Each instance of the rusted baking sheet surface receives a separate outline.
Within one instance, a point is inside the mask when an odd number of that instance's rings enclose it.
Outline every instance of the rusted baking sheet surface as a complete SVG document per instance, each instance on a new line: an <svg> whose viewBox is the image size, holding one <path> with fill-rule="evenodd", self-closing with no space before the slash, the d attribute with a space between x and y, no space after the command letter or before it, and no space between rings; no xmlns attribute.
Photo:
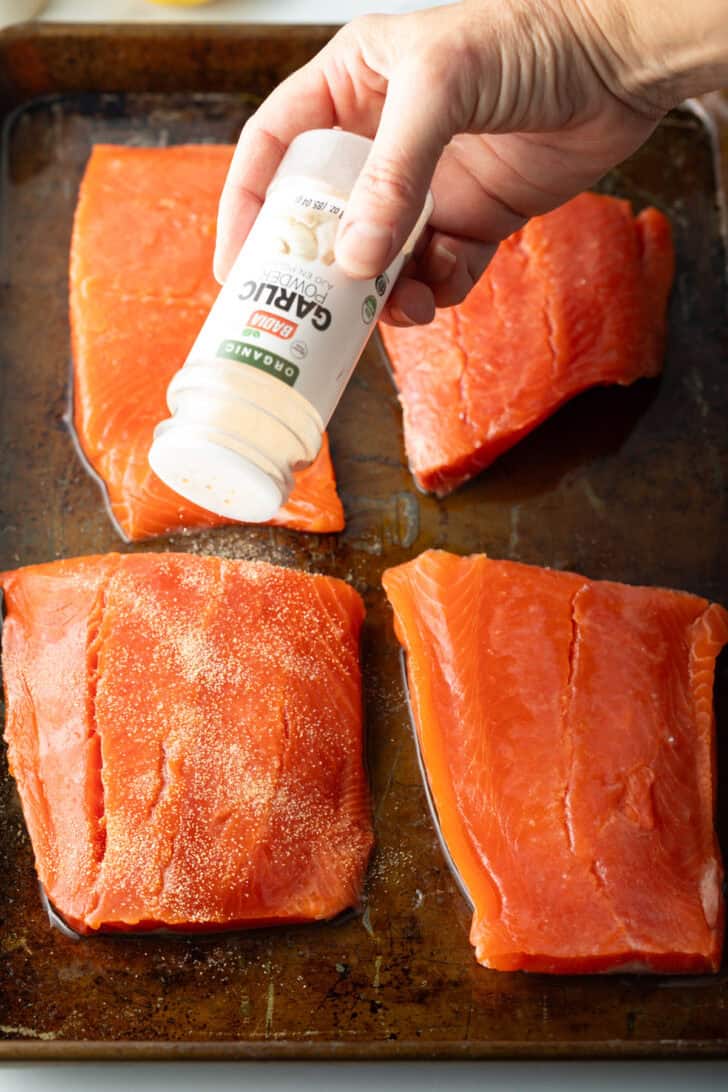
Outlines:
<svg viewBox="0 0 728 1092"><path fill-rule="evenodd" d="M728 330L724 252L714 169L717 143L704 118L682 111L666 121L646 148L606 180L605 189L666 210L674 224L678 261L665 374L660 381L584 394L475 481L443 502L417 494L404 462L399 409L380 348L371 346L331 425L333 454L347 513L347 531L332 538L250 527L167 540L155 547L263 558L343 576L363 591L369 611L364 640L369 752L378 844L367 887L366 913L332 925L193 939L103 938L75 941L49 928L37 891L28 840L3 756L0 795L0 1057L410 1057L718 1055L728 1053L728 974L690 979L618 976L573 979L491 973L476 965L468 943L468 911L446 867L430 820L413 746L390 616L380 588L381 569L432 545L575 569L597 578L670 585L728 602L725 505ZM67 254L77 187L91 145L98 141L140 144L232 140L259 97L327 40L327 28L40 28L0 36L0 102L6 114L2 186L2 278L0 289L0 568L120 547L94 484L82 470L64 424L68 378ZM719 831L728 849L728 744L721 748ZM718 681L718 732L728 733L728 664L722 663Z"/></svg>

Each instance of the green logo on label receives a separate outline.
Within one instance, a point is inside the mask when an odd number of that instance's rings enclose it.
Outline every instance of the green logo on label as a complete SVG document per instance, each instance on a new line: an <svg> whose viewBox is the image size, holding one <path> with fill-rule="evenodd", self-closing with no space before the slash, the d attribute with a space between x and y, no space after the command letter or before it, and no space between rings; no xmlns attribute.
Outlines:
<svg viewBox="0 0 728 1092"><path fill-rule="evenodd" d="M375 317L377 309L377 301L375 295L369 295L363 300L361 311L361 315L363 322L367 325L369 325Z"/></svg>
<svg viewBox="0 0 728 1092"><path fill-rule="evenodd" d="M300 369L290 361L256 345L232 340L224 340L220 345L216 355L221 358L228 359L251 366L269 374L293 387L300 373Z"/></svg>

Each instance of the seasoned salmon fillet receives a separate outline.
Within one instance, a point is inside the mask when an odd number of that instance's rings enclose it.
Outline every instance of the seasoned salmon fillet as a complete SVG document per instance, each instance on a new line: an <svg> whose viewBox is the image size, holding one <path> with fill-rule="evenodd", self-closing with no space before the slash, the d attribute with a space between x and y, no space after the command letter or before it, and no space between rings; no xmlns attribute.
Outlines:
<svg viewBox="0 0 728 1092"><path fill-rule="evenodd" d="M233 150L231 146L211 145L148 148L96 145L88 161L74 219L70 264L70 308L73 360L73 423L81 450L104 486L112 515L126 540L139 540L185 528L210 527L230 522L189 502L170 490L150 469L147 458L155 426L168 416L165 391L173 375L182 366L219 289L212 274L217 204ZM328 532L341 530L345 523L326 438L314 464L297 474L295 489L272 523L303 531Z"/></svg>
<svg viewBox="0 0 728 1092"><path fill-rule="evenodd" d="M358 641L364 610L359 594L341 580L258 563L174 553L87 557L28 567L0 575L4 595L3 668L7 714L5 735L41 882L54 908L75 930L218 929L330 918L357 902L373 838L362 752L362 720Z"/></svg>
<svg viewBox="0 0 728 1092"><path fill-rule="evenodd" d="M728 637L728 612L696 596L666 589L628 586L511 562L429 550L414 560L384 572L384 587L394 610L396 632L406 652L411 704L421 753L442 836L473 907L471 939L478 962L495 969L569 973L619 969L661 972L717 971L721 957L724 915L721 860L714 827L715 792L713 690L715 659Z"/></svg>
<svg viewBox="0 0 728 1092"><path fill-rule="evenodd" d="M405 446L412 472L421 489L444 495L485 468L568 400L589 387L602 384L627 384L660 371L663 354L667 302L675 270L670 224L664 215L652 207L633 217L629 202L585 192L553 212L533 219L501 244L488 269L461 305L438 310L431 325L410 328L380 327L403 409Z"/></svg>

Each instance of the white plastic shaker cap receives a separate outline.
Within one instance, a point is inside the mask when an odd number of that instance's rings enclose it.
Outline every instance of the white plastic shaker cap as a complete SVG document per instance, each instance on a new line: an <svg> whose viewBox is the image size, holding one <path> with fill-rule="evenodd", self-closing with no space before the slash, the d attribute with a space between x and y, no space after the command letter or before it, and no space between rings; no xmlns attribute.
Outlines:
<svg viewBox="0 0 728 1092"><path fill-rule="evenodd" d="M222 517L247 523L266 522L274 517L284 501L283 493L272 477L238 452L225 447L193 428L177 425L176 427L158 430L149 453L149 462L154 473L177 493L206 510Z"/></svg>

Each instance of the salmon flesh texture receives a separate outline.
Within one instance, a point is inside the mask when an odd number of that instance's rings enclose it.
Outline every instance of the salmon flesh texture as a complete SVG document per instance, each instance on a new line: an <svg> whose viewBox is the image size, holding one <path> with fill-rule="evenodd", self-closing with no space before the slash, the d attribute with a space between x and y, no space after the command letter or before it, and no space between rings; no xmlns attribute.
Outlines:
<svg viewBox="0 0 728 1092"><path fill-rule="evenodd" d="M365 610L358 594L341 580L258 563L176 553L86 557L27 567L0 576L7 610L3 628L3 668L7 715L5 737L34 851L38 876L55 910L77 932L154 929L213 930L330 918L357 903L373 838L362 752L362 721L358 639Z"/></svg>
<svg viewBox="0 0 728 1092"><path fill-rule="evenodd" d="M384 586L393 608L397 635L406 652L411 705L421 754L443 839L473 906L471 939L478 962L494 969L570 973L634 970L671 973L717 971L721 957L724 915L721 857L714 828L715 782L713 687L715 660L728 635L728 612L704 599L678 591L624 585L512 562L431 551L384 573Z"/></svg>
<svg viewBox="0 0 728 1092"><path fill-rule="evenodd" d="M171 490L151 471L147 458L155 426L169 415L165 393L172 376L182 366L219 290L212 273L217 204L233 150L231 146L211 145L148 148L96 145L89 159L82 183L74 220L70 262L70 311L73 359L73 423L78 442L89 465L103 483L113 517L126 540L139 540L185 528L211 527L232 522L192 504ZM345 524L326 437L315 463L297 474L294 491L271 523L303 531L328 532L341 530Z"/></svg>
<svg viewBox="0 0 728 1092"><path fill-rule="evenodd" d="M420 488L443 496L485 468L571 398L595 384L628 384L661 371L665 334L666 308L675 269L669 220L651 207L633 217L629 202L585 192L553 212L535 218L501 244L490 265L462 305L438 310L431 325L410 328L380 327L403 409L405 446L412 472Z"/></svg>

